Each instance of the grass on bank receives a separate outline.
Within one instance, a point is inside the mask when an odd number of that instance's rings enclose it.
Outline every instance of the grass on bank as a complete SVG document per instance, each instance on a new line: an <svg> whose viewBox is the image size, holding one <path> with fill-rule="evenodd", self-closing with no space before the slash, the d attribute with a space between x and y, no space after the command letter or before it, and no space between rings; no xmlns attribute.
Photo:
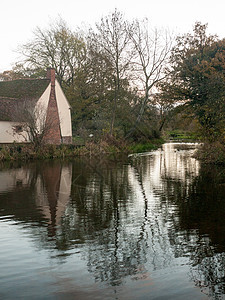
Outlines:
<svg viewBox="0 0 225 300"><path fill-rule="evenodd" d="M129 149L130 149L130 153L138 153L147 152L151 151L156 150L164 143L164 139L160 138L156 139L154 139L148 142L144 143L140 143L131 145Z"/></svg>
<svg viewBox="0 0 225 300"><path fill-rule="evenodd" d="M211 143L205 140L205 142L203 135L201 138L200 133L187 131L177 130L171 130L173 131L168 131L166 132L164 137L166 140L169 139L173 141L188 142L194 142L192 141L198 142L202 140L203 141L202 145L197 152L196 151L195 157L203 163L210 164L221 165L225 165L225 146L224 141L219 141L211 142Z"/></svg>
<svg viewBox="0 0 225 300"><path fill-rule="evenodd" d="M44 145L38 149L35 149L32 144L23 144L1 145L0 148L0 161L12 161L21 160L23 161L39 159L71 158L77 156L96 156L107 155L111 157L119 154L123 154L127 155L133 153L144 152L154 150L161 146L163 139L156 139L149 141L145 143L128 143L126 141L113 138L97 141L99 142L89 141L84 145L80 144L64 145Z"/></svg>
<svg viewBox="0 0 225 300"><path fill-rule="evenodd" d="M165 138L167 139L179 141L195 141L199 140L199 136L198 133L189 131L185 131L177 129L177 130L166 131L165 134Z"/></svg>
<svg viewBox="0 0 225 300"><path fill-rule="evenodd" d="M144 143L127 143L126 141L114 139L112 140L102 140L98 142L89 142L84 145L58 145L60 146L52 145L45 145L37 150L30 144L25 144L21 145L17 144L7 145L0 145L0 161L25 161L39 159L53 159L58 158L62 159L67 158L72 158L76 156L80 156L99 157L104 155L115 159L119 155L126 155L134 153L138 153L147 152L158 149L164 142L162 138L150 140ZM195 156L204 163L225 165L225 144L218 141L213 143L204 143Z"/></svg>

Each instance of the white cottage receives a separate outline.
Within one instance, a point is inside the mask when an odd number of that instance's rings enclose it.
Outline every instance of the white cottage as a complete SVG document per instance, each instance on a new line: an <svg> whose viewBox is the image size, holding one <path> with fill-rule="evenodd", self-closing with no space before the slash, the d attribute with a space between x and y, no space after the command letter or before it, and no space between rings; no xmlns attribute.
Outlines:
<svg viewBox="0 0 225 300"><path fill-rule="evenodd" d="M46 132L44 140L48 144L55 144L57 145L63 143L67 144L72 143L72 132L71 119L70 106L57 79L55 79L55 69L49 68L47 71L47 77L44 79L23 79L8 81L4 81L0 82L0 143L18 143L29 142L29 138L27 132L21 132L22 128L21 120L16 119L18 112L25 102L31 104L36 111L40 111L40 118L37 122L36 127L40 126L40 123L44 121L50 123L51 119L51 128Z"/></svg>

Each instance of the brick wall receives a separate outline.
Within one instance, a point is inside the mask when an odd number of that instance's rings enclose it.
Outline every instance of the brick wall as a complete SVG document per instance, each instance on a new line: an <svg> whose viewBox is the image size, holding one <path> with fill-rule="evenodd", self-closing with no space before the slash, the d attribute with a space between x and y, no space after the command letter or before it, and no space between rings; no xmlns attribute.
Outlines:
<svg viewBox="0 0 225 300"><path fill-rule="evenodd" d="M53 144L57 145L61 144L61 143L60 123L58 109L56 100L55 89L55 70L51 68L52 69L48 69L47 74L47 78L51 80L51 89L49 101L47 110L46 123L47 131L44 139L46 144Z"/></svg>
<svg viewBox="0 0 225 300"><path fill-rule="evenodd" d="M53 68L48 68L47 71L47 77L46 75L47 79L49 79L50 80L52 85L55 85L55 69Z"/></svg>
<svg viewBox="0 0 225 300"><path fill-rule="evenodd" d="M55 236L56 232L57 212L58 198L58 194L60 187L61 170L60 166L55 164L50 164L52 165L48 165L48 168L43 169L43 182L45 183L45 187L47 194L47 196L49 207L43 207L44 210L48 210L46 212L47 217L50 212L50 217L48 229L48 235L51 236Z"/></svg>

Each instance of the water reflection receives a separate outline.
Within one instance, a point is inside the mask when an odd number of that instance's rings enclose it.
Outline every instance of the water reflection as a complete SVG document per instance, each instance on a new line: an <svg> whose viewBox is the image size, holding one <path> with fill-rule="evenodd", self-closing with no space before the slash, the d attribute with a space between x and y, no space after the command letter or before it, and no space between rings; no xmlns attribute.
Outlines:
<svg viewBox="0 0 225 300"><path fill-rule="evenodd" d="M35 192L35 198L36 206L39 207L43 215L48 221L49 236L55 236L56 232L56 226L61 224L61 219L65 212L67 206L70 199L71 186L72 174L72 170L71 165L66 165L62 166L59 164L51 164L46 168L42 169L40 173L36 175Z"/></svg>
<svg viewBox="0 0 225 300"><path fill-rule="evenodd" d="M0 188L1 198L1 207L5 215L10 215L16 220L33 222L40 221L41 224L48 224L49 235L55 235L56 231L56 226L61 224L61 219L65 212L66 207L70 199L72 172L71 164L64 164L63 166L57 162L51 162L44 165L44 166L39 163L35 164L31 164L24 167L3 170L0 174L1 182Z"/></svg>
<svg viewBox="0 0 225 300"><path fill-rule="evenodd" d="M73 271L69 280L74 280L74 287L70 287L62 296L68 293L73 295L78 288L75 283L81 275L77 270L78 261L82 260L87 270L96 283L102 283L117 289L117 295L111 299L153 299L159 296L173 299L182 297L200 299L206 294L209 298L220 299L224 294L225 281L224 266L225 228L224 217L225 209L224 198L225 194L224 173L222 169L203 166L192 156L196 148L195 144L165 144L162 148L149 154L131 156L128 160L117 162L108 160L80 159L69 162L34 163L29 165L2 169L0 173L0 212L1 220L13 220L26 225L30 235L39 249L46 249L51 252L50 262L64 264L65 272L69 274L73 265ZM99 284L94 290L102 293L100 297L107 296ZM83 299L89 299L86 295ZM197 292L194 286L198 287Z"/></svg>

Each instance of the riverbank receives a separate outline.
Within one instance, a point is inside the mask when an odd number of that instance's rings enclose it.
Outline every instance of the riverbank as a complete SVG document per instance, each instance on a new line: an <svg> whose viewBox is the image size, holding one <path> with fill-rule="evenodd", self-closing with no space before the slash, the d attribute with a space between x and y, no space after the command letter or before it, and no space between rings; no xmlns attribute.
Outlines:
<svg viewBox="0 0 225 300"><path fill-rule="evenodd" d="M166 141L184 142L199 142L201 139L198 133L194 132L187 131L181 130L171 130L169 131L165 131L163 137Z"/></svg>
<svg viewBox="0 0 225 300"><path fill-rule="evenodd" d="M152 151L158 149L166 141L161 138L149 140L148 142L142 143L133 143L113 138L114 139L102 140L98 142L90 141L83 145L78 145L74 144L70 145L44 145L38 149L34 149L33 144L23 144L1 145L0 148L0 161L19 161L60 159L71 158L79 156L97 157L104 156L112 158L117 158L121 155L128 155L134 153L139 153ZM206 143L202 144L201 148L196 152L195 157L196 158L204 163L208 164L225 165L225 145L219 142L212 143ZM183 142L183 140L176 139L175 142Z"/></svg>
<svg viewBox="0 0 225 300"><path fill-rule="evenodd" d="M197 152L195 156L196 158L200 160L204 163L206 164L225 165L225 145L222 143L218 141L217 142L209 143L203 143L201 147Z"/></svg>
<svg viewBox="0 0 225 300"><path fill-rule="evenodd" d="M195 157L203 163L208 164L221 165L225 165L225 146L224 142L220 141L211 142L204 140L204 137L200 136L198 133L179 130L172 130L174 131L169 131L165 132L164 136L164 140L167 142L171 141L174 142L197 142L201 143L201 146L198 150L195 155Z"/></svg>
<svg viewBox="0 0 225 300"><path fill-rule="evenodd" d="M14 161L19 160L24 161L40 159L51 159L60 158L62 159L67 158L71 158L77 156L100 156L105 155L111 157L121 154L127 155L133 153L144 152L154 150L160 147L164 143L164 139L156 139L150 140L145 143L129 143L126 141L113 138L114 139L108 139L97 142L88 142L84 145L78 145L74 144L70 145L44 145L36 150L32 144L20 144L4 145L0 146L0 161Z"/></svg>

